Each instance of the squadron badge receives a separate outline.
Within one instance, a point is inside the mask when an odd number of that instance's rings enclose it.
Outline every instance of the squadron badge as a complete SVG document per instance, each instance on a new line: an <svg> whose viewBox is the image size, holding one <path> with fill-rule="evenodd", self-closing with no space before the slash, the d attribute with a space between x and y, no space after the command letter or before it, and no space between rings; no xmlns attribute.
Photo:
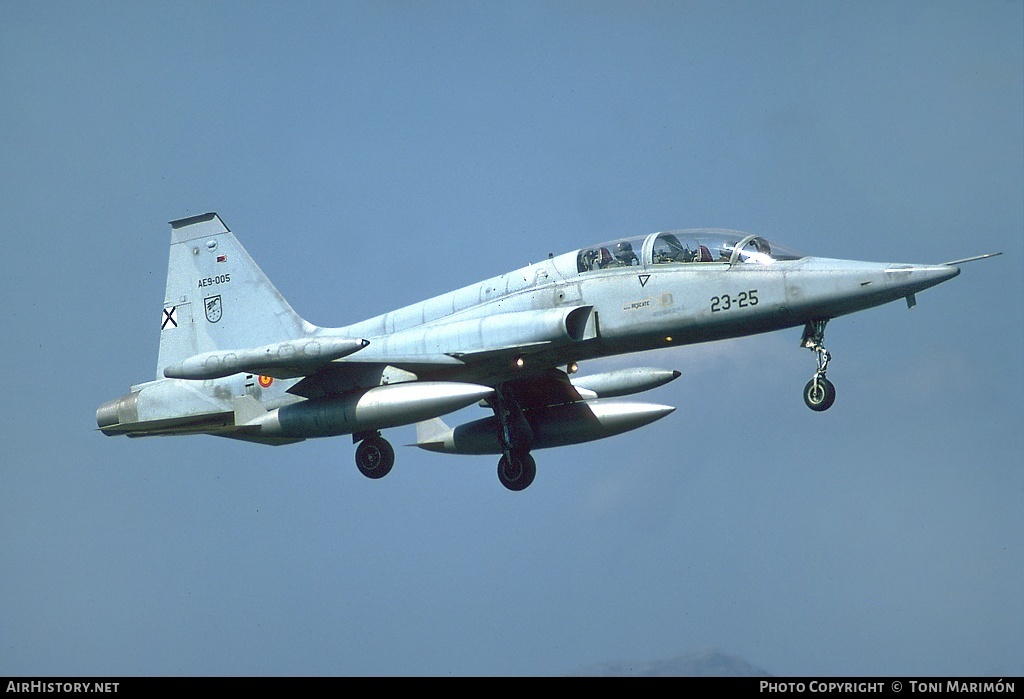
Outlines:
<svg viewBox="0 0 1024 699"><path fill-rule="evenodd" d="M204 301L205 313L207 320L211 323L216 323L221 319L223 312L222 301L220 295L214 295L216 296L206 297Z"/></svg>

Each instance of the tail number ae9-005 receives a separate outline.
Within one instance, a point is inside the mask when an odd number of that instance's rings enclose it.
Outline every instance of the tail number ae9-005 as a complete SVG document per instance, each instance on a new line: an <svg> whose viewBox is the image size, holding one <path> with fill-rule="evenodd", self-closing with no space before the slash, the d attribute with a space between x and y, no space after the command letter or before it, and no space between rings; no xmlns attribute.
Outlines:
<svg viewBox="0 0 1024 699"><path fill-rule="evenodd" d="M711 297L711 313L731 310L737 308L744 308L758 305L757 289L751 289L753 290L743 291L734 296L727 294Z"/></svg>
<svg viewBox="0 0 1024 699"><path fill-rule="evenodd" d="M198 288L230 283L230 274L223 274L213 277L202 278L198 280Z"/></svg>

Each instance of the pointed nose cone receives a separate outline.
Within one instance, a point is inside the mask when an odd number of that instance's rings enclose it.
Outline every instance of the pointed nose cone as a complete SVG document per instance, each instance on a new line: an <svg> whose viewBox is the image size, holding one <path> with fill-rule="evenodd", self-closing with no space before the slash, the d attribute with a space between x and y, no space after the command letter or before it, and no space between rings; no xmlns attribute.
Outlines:
<svg viewBox="0 0 1024 699"><path fill-rule="evenodd" d="M909 295L930 288L955 277L960 273L960 268L954 265L902 265L895 267L891 267L885 270L886 285L901 295Z"/></svg>

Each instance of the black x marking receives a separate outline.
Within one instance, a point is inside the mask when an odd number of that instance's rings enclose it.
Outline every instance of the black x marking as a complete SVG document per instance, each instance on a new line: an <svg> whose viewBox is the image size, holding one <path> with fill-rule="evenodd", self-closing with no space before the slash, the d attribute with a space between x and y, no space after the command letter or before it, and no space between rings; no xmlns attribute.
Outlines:
<svg viewBox="0 0 1024 699"><path fill-rule="evenodd" d="M173 315L176 309L176 305L171 307L162 309L164 317L161 326L161 330L165 329L169 323L171 328L178 327Z"/></svg>

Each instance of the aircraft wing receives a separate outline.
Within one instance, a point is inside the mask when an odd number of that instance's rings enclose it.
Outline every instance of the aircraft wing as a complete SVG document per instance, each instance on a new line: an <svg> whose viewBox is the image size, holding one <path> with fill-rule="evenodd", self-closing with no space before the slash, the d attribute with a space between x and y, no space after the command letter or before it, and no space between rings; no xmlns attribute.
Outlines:
<svg viewBox="0 0 1024 699"><path fill-rule="evenodd" d="M585 399L570 381L566 373L557 369L550 369L541 374L533 375L513 380L504 384L504 388L522 409L527 410L576 402Z"/></svg>
<svg viewBox="0 0 1024 699"><path fill-rule="evenodd" d="M289 393L311 399L323 396L341 394L356 389L415 380L440 373L457 375L459 370L466 366L463 362L447 355L424 355L413 357L391 357L387 359L369 358L359 361L333 361L308 374L300 381L288 389Z"/></svg>
<svg viewBox="0 0 1024 699"><path fill-rule="evenodd" d="M310 398L342 393L359 388L367 388L384 384L429 379L452 380L483 380L489 376L506 374L516 357L527 355L545 348L551 343L540 342L478 351L446 354L398 355L375 356L361 353L331 362L310 373L288 390L292 394ZM568 388L573 389L564 373L555 371L562 376ZM555 387L550 387L554 395L561 395L562 391L555 391ZM572 400L580 400L578 392Z"/></svg>
<svg viewBox="0 0 1024 699"><path fill-rule="evenodd" d="M572 306L549 309L503 312L458 319L443 319L383 335L375 335L365 344L348 351L344 343L352 340L337 339L339 354L309 371L290 376L303 379L289 389L291 393L309 398L344 393L350 390L404 381L429 380L470 381L491 386L508 381L510 373L527 375L522 368L531 364L530 357L564 345L584 342L597 337L597 323L592 306Z"/></svg>

